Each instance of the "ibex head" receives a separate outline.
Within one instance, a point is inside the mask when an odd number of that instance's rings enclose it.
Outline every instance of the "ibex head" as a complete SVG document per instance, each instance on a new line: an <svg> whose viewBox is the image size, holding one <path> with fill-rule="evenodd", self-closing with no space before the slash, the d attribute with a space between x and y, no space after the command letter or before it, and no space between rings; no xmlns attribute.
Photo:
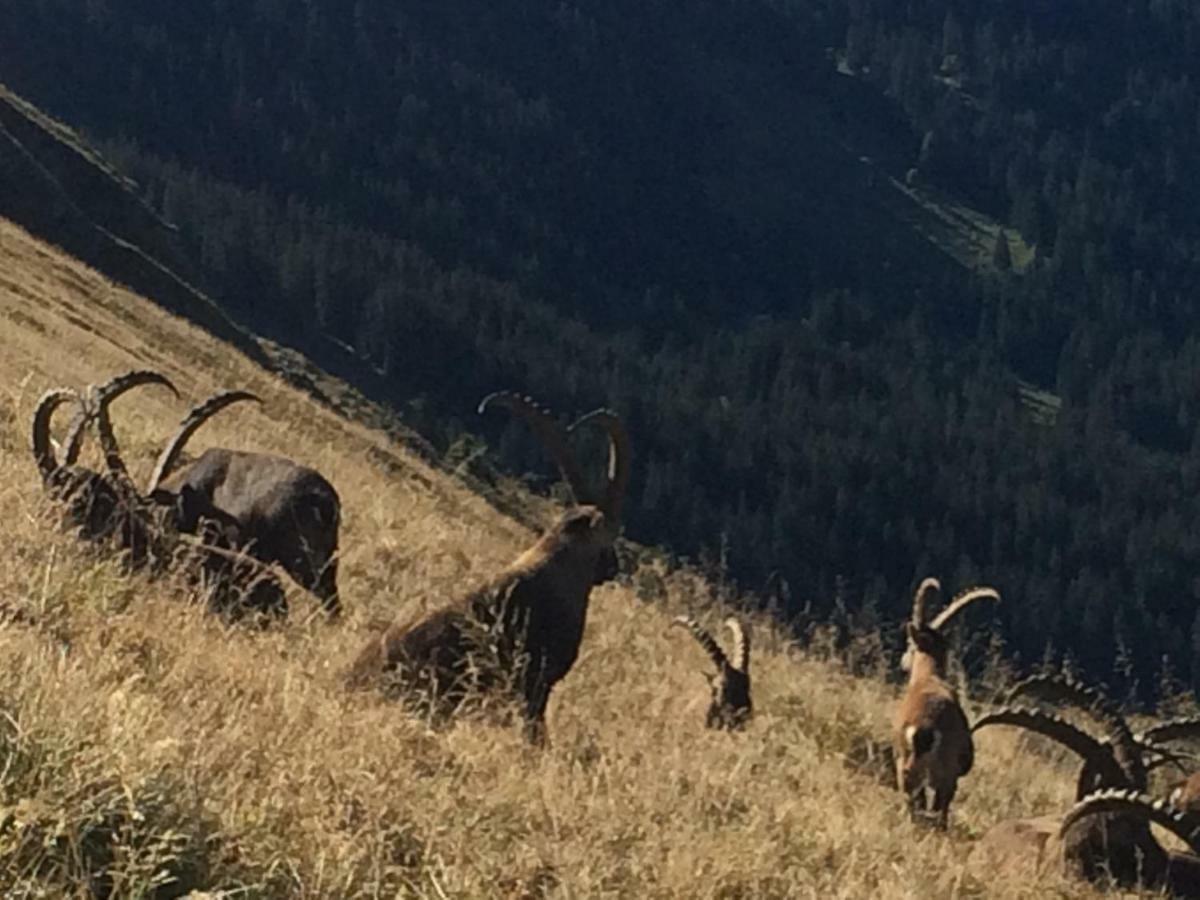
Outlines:
<svg viewBox="0 0 1200 900"><path fill-rule="evenodd" d="M948 626L966 607L979 600L1000 601L999 593L991 587L971 587L957 594L945 608L930 621L926 622L928 605L941 594L941 584L936 578L928 577L920 583L914 595L912 614L909 621L905 623L906 649L901 661L901 668L907 672L912 672L917 655L927 658L936 672L943 673L946 667L949 644L945 631Z"/></svg>
<svg viewBox="0 0 1200 900"><path fill-rule="evenodd" d="M706 725L710 728L735 730L743 727L752 716L751 682L749 670L750 645L748 632L736 618L730 617L724 621L732 634L732 660L727 657L711 633L690 616L679 616L674 619L672 624L687 628L717 668L716 674L706 674L711 693L711 701L706 716Z"/></svg>
<svg viewBox="0 0 1200 900"><path fill-rule="evenodd" d="M588 514L589 530L599 547L595 570L595 584L614 578L620 568L613 545L620 531L622 507L630 476L631 455L628 434L616 413L607 409L597 409L581 417L565 429L560 426L549 412L530 397L506 391L490 394L479 405L480 414L493 406L503 406L526 421L553 458L579 506L576 511ZM589 489L575 455L568 443L571 434L583 425L598 425L606 431L609 442L609 459L604 488L595 492ZM560 528L571 517L569 512L556 528Z"/></svg>

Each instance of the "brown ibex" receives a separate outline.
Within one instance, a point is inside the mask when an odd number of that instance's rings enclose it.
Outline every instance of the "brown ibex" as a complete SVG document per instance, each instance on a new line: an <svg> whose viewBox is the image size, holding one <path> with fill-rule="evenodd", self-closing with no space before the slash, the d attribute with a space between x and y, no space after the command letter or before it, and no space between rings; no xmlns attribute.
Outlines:
<svg viewBox="0 0 1200 900"><path fill-rule="evenodd" d="M949 809L957 790L958 779L969 773L973 765L974 753L971 731L955 690L945 679L949 644L943 628L969 604L981 599L999 600L999 594L991 588L975 588L962 592L931 622L925 623L925 612L928 602L941 591L937 579L927 578L917 587L911 620L905 625L907 644L902 666L909 674L909 681L894 718L893 737L897 785L906 798L913 820L932 815L936 824L943 829L947 826Z"/></svg>
<svg viewBox="0 0 1200 900"><path fill-rule="evenodd" d="M207 607L230 618L241 618L247 611L278 618L287 615L286 595L277 577L265 564L243 552L246 542L239 521L211 504L205 496L185 485L178 493L157 490L147 495L140 494L124 463L107 409L116 393L102 389L93 397L91 415L95 417L109 477L119 488L127 506L135 512L141 557L181 570L188 581L199 589ZM211 404L210 415L222 406Z"/></svg>
<svg viewBox="0 0 1200 900"><path fill-rule="evenodd" d="M264 563L277 563L301 585L315 594L331 617L340 614L341 606L337 590L338 548L341 507L340 498L332 484L316 470L275 455L210 447L188 467L172 472L187 441L202 424L230 403L259 399L246 391L231 391L215 395L191 410L159 457L145 493L163 503L179 498L185 508L195 507L208 515L212 509L225 514L237 527L248 551Z"/></svg>
<svg viewBox="0 0 1200 900"><path fill-rule="evenodd" d="M630 449L627 433L616 414L602 409L585 415L565 430L532 399L505 392L486 397L479 410L502 405L528 422L558 464L577 500L595 502L570 509L529 549L489 582L414 624L395 624L367 644L351 667L347 680L354 686L388 682L401 696L440 719L452 714L472 695L500 694L518 699L528 738L539 743L545 739L545 711L552 688L570 671L579 653L592 587L615 576L618 567L613 544L619 530L621 509L630 474ZM587 491L575 458L567 444L568 435L583 424L599 424L609 437L609 470L604 490L596 497Z"/></svg>
<svg viewBox="0 0 1200 900"><path fill-rule="evenodd" d="M45 393L40 399L34 413L32 425L32 448L34 459L49 497L64 508L65 520L83 539L95 542L111 541L120 549L133 551L135 558L145 537L140 519L129 502L130 496L121 483L113 478L77 464L78 455L92 414L89 405L94 397L103 397L109 402L132 388L150 384L160 384L178 395L171 382L160 374L148 371L135 371L115 378L99 388L90 385L82 396L70 388L56 388ZM61 448L61 455L56 454L50 431L51 420L56 410L66 402L75 402L77 409Z"/></svg>
<svg viewBox="0 0 1200 900"><path fill-rule="evenodd" d="M748 632L735 617L726 618L725 623L733 635L732 662L725 654L711 633L690 616L680 616L673 619L673 624L687 628L716 667L716 674L706 674L712 698L706 715L707 728L737 730L745 726L752 715L751 684L749 669L750 646Z"/></svg>

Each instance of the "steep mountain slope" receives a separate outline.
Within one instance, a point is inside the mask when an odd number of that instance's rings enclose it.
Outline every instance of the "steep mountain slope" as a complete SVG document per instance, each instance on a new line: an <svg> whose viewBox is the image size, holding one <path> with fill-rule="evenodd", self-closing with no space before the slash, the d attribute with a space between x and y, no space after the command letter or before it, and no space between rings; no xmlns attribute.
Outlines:
<svg viewBox="0 0 1200 900"><path fill-rule="evenodd" d="M500 384L533 391L565 411L611 404L636 426L641 450L627 514L628 533L754 586L772 584L784 614L847 608L868 627L900 618L905 591L927 570L992 581L1026 605L999 613L1007 650L1024 661L1064 656L1120 691L1150 699L1165 676L1200 685L1200 539L1200 341L1187 286L1196 283L1187 161L1195 155L1194 16L1181 0L1068 17L1036 4L938 5L805 0L531 1L500 7L477 0L409 0L113 3L41 0L7 7L15 27L0 29L0 77L85 133L135 183L141 213L176 223L179 270L243 326L305 351L462 461L474 460L478 427L509 467L533 468L538 454L518 428L469 415L478 396ZM1109 71L1102 36L1137 35ZM1140 73L1144 46L1165 49Z"/></svg>
<svg viewBox="0 0 1200 900"><path fill-rule="evenodd" d="M512 729L469 721L437 734L373 696L346 696L337 677L377 619L430 608L511 558L531 537L479 497L383 436L332 414L228 345L180 321L7 222L0 222L0 312L6 343L0 359L0 595L9 610L36 614L44 627L0 624L1 887L30 896L176 897L191 889L239 890L256 897L845 897L1030 896L1029 883L974 868L966 859L971 837L1005 816L1064 808L1071 790L1070 769L1000 733L982 741L976 771L964 782L954 828L947 837L913 831L892 792L844 768L841 759L859 737L885 731L892 690L877 680L850 678L814 650L803 654L765 623L757 624L754 669L758 717L742 736L704 732L699 652L668 624L667 614L730 600L728 593L691 575L644 562L627 583L596 590L581 660L550 703L551 748L534 754ZM343 584L348 620L334 627L304 617L314 607L297 595L290 624L266 633L226 628L186 603L178 586L122 576L111 563L94 560L50 527L26 443L29 414L39 393L49 385L87 383L131 367L150 365L171 375L190 399L228 385L252 388L267 404L216 419L198 442L284 451L329 473L345 500ZM150 390L122 402L115 421L136 474L141 474L182 409ZM1070 898L1096 894L1050 875L1037 888ZM860 664L879 667L878 651L865 644L854 651ZM638 599L663 590L659 604Z"/></svg>

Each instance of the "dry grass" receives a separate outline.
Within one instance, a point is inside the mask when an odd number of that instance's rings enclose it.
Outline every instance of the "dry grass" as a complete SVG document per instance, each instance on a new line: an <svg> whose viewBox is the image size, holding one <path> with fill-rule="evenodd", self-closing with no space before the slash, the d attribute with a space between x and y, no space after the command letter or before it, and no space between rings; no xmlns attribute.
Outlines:
<svg viewBox="0 0 1200 900"><path fill-rule="evenodd" d="M684 633L667 628L672 613L714 605L718 589L687 573L664 575L648 564L634 582L666 588L662 603L645 603L626 585L596 590L581 660L550 701L551 748L537 753L521 744L517 729L468 721L438 733L370 694L347 695L338 679L375 620L434 606L495 570L530 540L530 535L461 487L414 459L388 475L371 462L382 439L323 410L222 346L0 221L0 313L5 341L0 364L0 601L36 613L46 627L0 625L0 886L7 896L176 896L194 888L239 897L939 897L1091 897L1097 892L1051 873L1037 885L974 869L968 860L972 840L999 819L1066 808L1074 778L1053 754L1034 754L1003 728L985 736L945 837L909 826L894 792L844 766L844 756L863 735L886 735L895 690L879 679L853 678L815 652L802 653L760 622L755 635L756 719L742 735L706 732L702 655ZM26 426L38 393L54 383L80 384L146 364L167 371L193 401L220 387L247 386L268 399L265 409L243 408L215 420L197 441L286 452L323 470L339 488L345 508L343 583L347 622L325 626L308 598L294 594L290 624L272 632L229 629L185 602L179 587L122 574L50 527L27 448ZM183 408L150 388L119 402L114 416L134 472L142 477Z"/></svg>

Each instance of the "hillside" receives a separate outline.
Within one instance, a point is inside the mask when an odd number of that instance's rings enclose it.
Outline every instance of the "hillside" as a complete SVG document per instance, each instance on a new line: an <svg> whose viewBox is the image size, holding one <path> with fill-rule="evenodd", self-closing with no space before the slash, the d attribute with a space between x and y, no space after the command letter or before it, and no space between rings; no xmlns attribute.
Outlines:
<svg viewBox="0 0 1200 900"><path fill-rule="evenodd" d="M497 383L532 392L564 412L610 404L634 423L641 447L626 517L629 535L773 597L786 617L844 611L864 629L898 621L907 591L926 570L995 584L1024 604L996 621L1013 659L1067 658L1117 691L1149 702L1166 677L1200 686L1200 539L1200 342L1195 336L1197 119L1195 10L1182 0L1108 8L1072 2L1070 17L1038 4L868 4L857 0L533 1L501 9L479 0L311 1L112 3L43 0L11 10L15 27L0 29L0 79L93 149L89 155L38 148L40 165L93 159L108 175L58 176L75 206L111 234L156 217L133 243L205 294L236 327L302 351L471 470L481 434L508 471L546 470L521 429L469 413ZM60 218L27 176L3 163L0 213L43 213L46 236L174 310L189 314L179 297L112 271ZM115 179L135 194L110 205ZM1114 32L1131 36L1115 57L1108 50Z"/></svg>
<svg viewBox="0 0 1200 900"><path fill-rule="evenodd" d="M6 341L0 372L0 539L10 562L0 569L0 595L9 609L35 613L44 626L0 625L1 795L0 886L19 896L167 897L202 888L215 897L828 897L855 898L1097 896L1083 886L1048 875L1038 886L972 866L970 842L997 819L1065 808L1074 776L1056 757L999 730L981 739L976 771L964 782L949 836L912 830L893 792L844 768L843 755L863 736L885 733L894 689L884 683L878 646L865 638L841 655L876 676L853 679L817 644L802 652L765 621L756 624L754 673L757 716L746 734L731 736L702 729L701 654L667 622L682 609L708 611L733 599L725 587L646 561L629 582L663 588L662 602L645 602L627 582L596 590L581 660L550 702L551 748L531 754L513 730L469 721L438 734L373 696L346 696L337 677L376 620L432 607L516 555L531 535L461 485L385 437L335 415L220 341L182 322L10 224L0 221L0 310ZM51 529L26 445L28 418L38 394L49 385L84 383L147 364L170 375L190 399L236 384L264 396L265 407L218 417L200 441L286 452L329 473L345 502L342 583L348 618L335 627L311 619L309 600L296 595L288 626L264 633L225 627L183 602L178 588L121 575ZM183 410L149 389L123 402L115 420L136 477ZM109 883L84 875L107 864Z"/></svg>

